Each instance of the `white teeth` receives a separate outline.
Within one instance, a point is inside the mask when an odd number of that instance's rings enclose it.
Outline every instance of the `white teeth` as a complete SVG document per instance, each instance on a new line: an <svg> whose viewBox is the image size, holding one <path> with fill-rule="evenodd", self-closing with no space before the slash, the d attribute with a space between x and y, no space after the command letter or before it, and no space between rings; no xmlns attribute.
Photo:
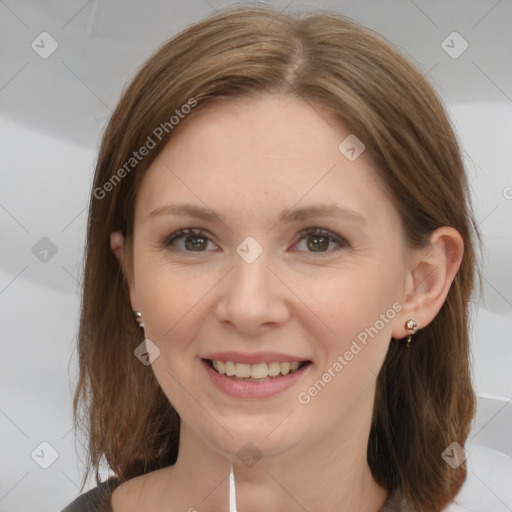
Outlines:
<svg viewBox="0 0 512 512"><path fill-rule="evenodd" d="M281 362L280 369L281 367L281 372L283 375L287 375L290 371L290 363L286 362L282 363Z"/></svg>
<svg viewBox="0 0 512 512"><path fill-rule="evenodd" d="M240 363L236 363L236 367L235 374L238 377L242 378L246 378L251 376L251 366L250 364Z"/></svg>
<svg viewBox="0 0 512 512"><path fill-rule="evenodd" d="M251 377L254 378L262 379L267 377L268 375L268 371L267 364L265 363L257 363L259 364L255 364L251 365Z"/></svg>
<svg viewBox="0 0 512 512"><path fill-rule="evenodd" d="M236 366L234 362L232 361L226 361L225 366L225 371L226 375L230 376L234 376L236 372Z"/></svg>
<svg viewBox="0 0 512 512"><path fill-rule="evenodd" d="M279 362L272 362L268 364L268 376L273 377L279 375L281 370L281 366Z"/></svg>
<svg viewBox="0 0 512 512"><path fill-rule="evenodd" d="M276 377L280 375L286 375L297 370L301 363L297 361L291 362L277 362L249 364L243 363L236 363L232 361L224 361L216 360L212 361L213 367L221 374L226 374L227 376L239 378L266 379L269 377Z"/></svg>

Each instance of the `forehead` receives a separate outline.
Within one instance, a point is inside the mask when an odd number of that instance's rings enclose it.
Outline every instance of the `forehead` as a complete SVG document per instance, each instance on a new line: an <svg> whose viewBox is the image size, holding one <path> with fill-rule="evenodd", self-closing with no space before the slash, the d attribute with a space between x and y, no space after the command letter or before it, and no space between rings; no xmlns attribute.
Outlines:
<svg viewBox="0 0 512 512"><path fill-rule="evenodd" d="M233 213L250 210L255 214L270 214L274 209L290 208L299 202L304 206L320 202L337 203L344 207L371 213L377 216L390 213L391 203L369 157L363 152L354 160L350 160L344 152L347 140L354 146L353 134L333 117L326 109L298 98L281 96L242 100L216 101L187 117L147 171L139 193L137 214L144 219L156 208L177 199Z"/></svg>
<svg viewBox="0 0 512 512"><path fill-rule="evenodd" d="M349 131L323 106L291 96L265 96L255 98L224 100L216 100L193 112L179 127L175 135L169 142L163 152L177 154L177 148L187 152L191 158L207 154L220 162L231 161L234 165L240 161L248 163L262 159L313 159L318 151L327 152L332 155L337 155L340 138L349 135Z"/></svg>

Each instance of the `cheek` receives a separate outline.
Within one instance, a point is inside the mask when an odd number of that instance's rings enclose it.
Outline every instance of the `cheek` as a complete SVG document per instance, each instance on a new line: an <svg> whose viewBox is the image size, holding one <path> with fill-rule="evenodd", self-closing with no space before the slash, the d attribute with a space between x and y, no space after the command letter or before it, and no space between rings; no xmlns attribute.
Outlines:
<svg viewBox="0 0 512 512"><path fill-rule="evenodd" d="M196 395L195 376L191 369L191 361L198 355L195 340L199 339L203 319L206 313L208 292L218 280L204 273L192 275L190 269L179 268L153 261L145 268L149 269L137 290L140 303L144 313L145 327L145 335L158 347L159 355L151 365L152 370L160 386L168 399L178 411L182 419L202 413L193 407L194 401L190 397ZM210 425L212 431L216 425Z"/></svg>
<svg viewBox="0 0 512 512"><path fill-rule="evenodd" d="M323 362L328 367L336 361L337 356L346 354L351 366L364 365L378 370L386 353L396 315L403 308L398 301L399 296L397 284L399 280L397 273L388 268L384 273L379 266L371 268L346 269L317 282L315 286L310 288L307 297L307 303L316 315L308 315L312 320L311 329L315 329L327 355L327 361Z"/></svg>
<svg viewBox="0 0 512 512"><path fill-rule="evenodd" d="M372 323L394 303L398 296L397 277L392 275L392 269L381 270L377 269L358 269L354 268L349 271L343 271L338 275L334 274L317 285L315 293L311 297L311 302L321 309L333 324L350 319L352 323L359 323L363 328L368 321ZM386 272L389 277L385 277Z"/></svg>
<svg viewBox="0 0 512 512"><path fill-rule="evenodd" d="M372 400L376 379L387 353L391 336L393 322L401 306L397 299L396 289L393 282L377 282L374 275L363 278L349 278L326 281L323 292L310 297L311 303L316 305L315 311L322 322L311 320L310 331L314 321L316 326L316 336L318 343L322 348L321 357L314 369L309 380L299 392L297 396L303 415L323 417L325 429L333 422L339 422L351 411L367 400ZM328 333L321 338L319 328Z"/></svg>
<svg viewBox="0 0 512 512"><path fill-rule="evenodd" d="M195 319L199 315L204 313L203 311L209 291L215 287L218 277L202 270L191 268L183 268L159 263L149 264L145 267L151 270L146 272L143 282L138 286L137 293L144 315L147 336L165 344L170 340L180 342L193 337L195 330L201 325Z"/></svg>

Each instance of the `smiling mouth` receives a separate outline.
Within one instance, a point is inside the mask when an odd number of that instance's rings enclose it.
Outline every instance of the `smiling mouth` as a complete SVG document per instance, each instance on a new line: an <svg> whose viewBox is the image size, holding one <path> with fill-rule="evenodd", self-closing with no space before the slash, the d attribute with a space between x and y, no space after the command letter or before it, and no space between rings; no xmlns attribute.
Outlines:
<svg viewBox="0 0 512 512"><path fill-rule="evenodd" d="M205 359L204 361L214 370L218 373L237 381L254 382L264 382L283 377L287 375L292 374L301 368L311 363L311 361L275 362L264 362L253 364L239 363L232 361L225 361Z"/></svg>

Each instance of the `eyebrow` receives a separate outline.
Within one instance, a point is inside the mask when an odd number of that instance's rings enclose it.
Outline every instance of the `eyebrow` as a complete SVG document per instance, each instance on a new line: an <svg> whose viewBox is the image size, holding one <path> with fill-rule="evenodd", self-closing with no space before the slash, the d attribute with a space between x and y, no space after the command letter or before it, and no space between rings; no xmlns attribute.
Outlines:
<svg viewBox="0 0 512 512"><path fill-rule="evenodd" d="M282 211L277 222L292 223L316 217L332 217L343 218L363 224L367 224L367 219L359 213L347 207L341 207L335 204L319 205ZM224 222L223 217L210 209L200 206L186 203L165 205L152 211L148 217L152 218L159 215L172 215L182 217L188 216L197 218L204 221L211 221L220 220Z"/></svg>

